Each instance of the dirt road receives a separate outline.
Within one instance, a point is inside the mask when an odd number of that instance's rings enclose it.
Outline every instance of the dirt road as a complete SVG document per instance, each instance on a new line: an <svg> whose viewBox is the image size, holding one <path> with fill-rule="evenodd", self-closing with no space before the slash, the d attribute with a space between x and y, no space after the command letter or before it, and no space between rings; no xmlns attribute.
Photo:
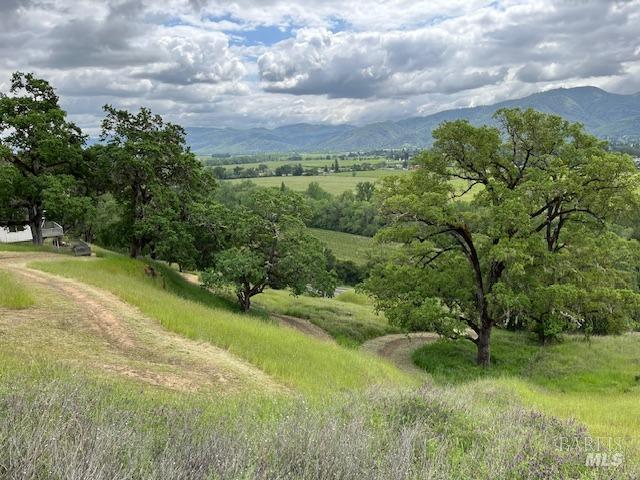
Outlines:
<svg viewBox="0 0 640 480"><path fill-rule="evenodd" d="M381 356L389 360L401 369L408 372L416 374L424 374L425 372L417 367L413 362L411 357L413 352L424 345L438 339L439 335L427 332L417 332L419 333L401 334L393 334L375 338L364 343L361 347L362 350Z"/></svg>
<svg viewBox="0 0 640 480"><path fill-rule="evenodd" d="M146 317L137 309L108 292L73 280L28 268L28 262L70 259L56 254L0 252L0 268L14 273L17 279L28 287L36 299L36 306L23 310L0 309L0 346L28 358L51 358L76 368L94 370L102 374L122 376L153 385L184 391L193 391L205 388L223 393L249 389L285 391L271 377L225 350L204 342L193 341L165 330L157 321ZM96 259L86 258L72 261L92 262Z"/></svg>

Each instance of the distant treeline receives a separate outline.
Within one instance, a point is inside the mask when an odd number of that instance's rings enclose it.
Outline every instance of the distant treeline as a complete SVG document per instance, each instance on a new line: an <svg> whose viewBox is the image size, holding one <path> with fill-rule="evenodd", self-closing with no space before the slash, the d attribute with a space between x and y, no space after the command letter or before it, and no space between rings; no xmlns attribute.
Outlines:
<svg viewBox="0 0 640 480"><path fill-rule="evenodd" d="M362 159L383 158L389 160L403 160L407 161L421 150L413 148L402 148L404 149L381 150L377 150L362 152L356 152L310 155L304 156L300 154L262 154L242 155L220 154L212 154L209 158L203 157L203 163L208 166L239 165L253 163L280 161L300 162L304 160L333 160Z"/></svg>
<svg viewBox="0 0 640 480"><path fill-rule="evenodd" d="M245 167L238 165L232 169L221 166L212 167L212 172L215 177L219 179L250 178L280 176L311 176L343 172L347 172L370 171L389 167L400 168L405 164L388 164L384 160L373 163L366 162L343 166L335 159L332 165L316 166L307 166L300 163L293 163L281 165L274 168L263 162L257 166Z"/></svg>

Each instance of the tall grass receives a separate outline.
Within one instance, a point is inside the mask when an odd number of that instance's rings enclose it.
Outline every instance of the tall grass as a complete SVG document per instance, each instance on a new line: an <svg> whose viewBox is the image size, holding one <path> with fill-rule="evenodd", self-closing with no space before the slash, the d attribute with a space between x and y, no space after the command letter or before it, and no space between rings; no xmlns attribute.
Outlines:
<svg viewBox="0 0 640 480"><path fill-rule="evenodd" d="M384 316L376 314L368 298L350 291L342 294L336 299L323 298L308 296L291 296L288 291L280 290L266 290L263 294L256 296L255 304L267 311L306 319L328 333L338 341L341 345L349 347L357 347L367 340L390 333L397 333L399 330L389 324Z"/></svg>
<svg viewBox="0 0 640 480"><path fill-rule="evenodd" d="M561 343L542 347L526 334L502 331L495 331L492 341L492 368L484 369L474 365L475 347L468 341L441 341L426 345L414 353L415 362L429 372L434 380L440 384L463 384L482 378L493 378L496 385L507 386L517 392L526 403L551 414L567 418L575 418L587 425L594 435L621 438L631 441L640 447L640 335L593 337L588 341L578 336L569 336Z"/></svg>
<svg viewBox="0 0 640 480"><path fill-rule="evenodd" d="M15 276L8 272L0 270L0 307L12 309L25 309L35 305L35 300L27 288L15 278Z"/></svg>
<svg viewBox="0 0 640 480"><path fill-rule="evenodd" d="M298 332L269 323L260 317L236 313L227 302L194 285L189 284L167 269L163 269L165 274L158 278L145 277L144 263L119 256L108 256L90 261L71 260L33 263L36 268L79 280L110 291L127 302L138 307L144 314L159 321L165 328L195 340L204 340L227 350L271 375L279 382L307 394L321 396L341 391L364 388L375 384L398 385L412 385L415 381L385 361L310 338Z"/></svg>
<svg viewBox="0 0 640 480"><path fill-rule="evenodd" d="M112 395L92 385L70 382L45 382L28 389L18 388L0 393L0 477L15 479L77 478L87 480L110 479L351 479L488 479L595 478L597 472L584 466L590 440L579 427L517 407L502 393L477 383L472 389L442 389L433 387L412 393L373 393L344 396L318 407L296 399L266 417L251 404L245 404L241 415L210 416L197 409L139 403L125 395L117 402L104 400ZM573 448L562 448L564 438L576 440ZM616 476L632 476L634 471L617 469ZM491 400L491 406L477 406Z"/></svg>
<svg viewBox="0 0 640 480"><path fill-rule="evenodd" d="M492 367L488 369L479 368L474 364L475 346L466 340L454 341L441 341L426 345L414 353L416 363L432 374L435 380L445 383L458 383L483 377L518 377L548 389L562 392L617 393L640 393L640 335L608 336L604 337L594 336L588 340L580 336L567 336L562 342L542 347L529 334L496 330L492 337Z"/></svg>
<svg viewBox="0 0 640 480"><path fill-rule="evenodd" d="M359 265L364 265L370 259L372 255L388 247L375 242L374 238L363 236L323 229L311 228L308 230L314 236L325 243L339 260L350 260Z"/></svg>

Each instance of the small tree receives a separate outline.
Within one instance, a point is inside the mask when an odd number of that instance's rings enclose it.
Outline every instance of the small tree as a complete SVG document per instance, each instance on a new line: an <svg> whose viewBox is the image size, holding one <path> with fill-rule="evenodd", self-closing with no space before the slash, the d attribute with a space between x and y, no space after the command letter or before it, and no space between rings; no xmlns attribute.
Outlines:
<svg viewBox="0 0 640 480"><path fill-rule="evenodd" d="M566 309L572 305L587 304L584 300L569 302L570 296L557 295L553 300L549 286L561 283L585 294L593 306L602 309L615 297L609 294L629 289L630 284L605 280L618 277L618 269L591 256L591 271L607 269L603 275L592 274L586 283L576 273L578 248L587 253L607 231L607 221L634 205L638 181L637 170L629 157L607 151L603 142L585 133L580 125L567 122L559 117L528 110L498 110L496 118L501 128L475 127L465 121L445 122L434 131L434 148L418 157L418 170L404 177L384 179L381 190L382 210L390 224L380 237L405 243L407 248L391 262L376 267L366 285L390 320L412 329L431 328L448 337L470 339L477 347L477 364L490 365L490 339L493 326L509 321L518 312L527 324L536 313L564 311L568 316L584 319L588 312ZM588 294L597 291L600 299Z"/></svg>
<svg viewBox="0 0 640 480"><path fill-rule="evenodd" d="M230 247L215 256L214 265L202 274L202 282L208 286L234 285L239 304L243 311L249 310L252 297L263 292L266 287L290 288L293 294L300 294L310 289L323 295L332 295L335 288L335 275L327 270L327 260L323 244L307 233L303 220L306 209L301 196L293 192L274 189L260 189L251 193L246 205L231 213Z"/></svg>
<svg viewBox="0 0 640 480"><path fill-rule="evenodd" d="M25 223L17 217L26 218L31 229L34 244L43 244L42 223L44 218L45 202L44 193L57 177L63 175L71 176L82 159L82 148L84 137L78 127L66 120L66 114L59 106L57 96L48 82L33 75L17 72L12 75L9 95L0 92L0 163L3 163L4 189L2 193L5 212L10 217L2 223ZM67 180L59 179L54 187Z"/></svg>
<svg viewBox="0 0 640 480"><path fill-rule="evenodd" d="M367 181L357 183L356 188L356 200L363 201L371 201L375 190L375 186L374 183Z"/></svg>

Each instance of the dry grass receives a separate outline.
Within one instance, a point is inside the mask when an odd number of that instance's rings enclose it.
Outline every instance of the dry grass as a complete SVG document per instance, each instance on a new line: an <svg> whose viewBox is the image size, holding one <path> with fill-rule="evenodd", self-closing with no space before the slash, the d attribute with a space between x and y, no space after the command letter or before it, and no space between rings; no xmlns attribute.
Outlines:
<svg viewBox="0 0 640 480"><path fill-rule="evenodd" d="M189 284L176 273L164 268L162 278L151 279L144 275L144 263L119 256L109 256L87 262L74 259L55 262L39 262L33 265L40 269L105 289L126 302L139 308L144 315L159 322L166 329L193 340L206 342L229 352L267 374L282 385L312 396L327 396L339 391L365 388L373 384L388 385L410 385L415 383L412 379L385 361L306 336L296 331L267 322L262 317L235 313L229 303L194 285Z"/></svg>
<svg viewBox="0 0 640 480"><path fill-rule="evenodd" d="M580 427L517 407L506 394L479 383L472 389L441 389L433 387L412 393L384 393L343 396L321 406L293 400L274 409L265 417L265 410L254 403L243 403L223 414L159 404L139 403L133 392L119 392L119 397L94 385L71 381L34 384L32 388L0 391L0 477L15 479L220 479L310 479L379 480L475 478L482 479L596 478L599 472L584 467L589 440ZM620 478L635 474L630 469L603 472ZM563 449L563 439L575 439L576 447Z"/></svg>

